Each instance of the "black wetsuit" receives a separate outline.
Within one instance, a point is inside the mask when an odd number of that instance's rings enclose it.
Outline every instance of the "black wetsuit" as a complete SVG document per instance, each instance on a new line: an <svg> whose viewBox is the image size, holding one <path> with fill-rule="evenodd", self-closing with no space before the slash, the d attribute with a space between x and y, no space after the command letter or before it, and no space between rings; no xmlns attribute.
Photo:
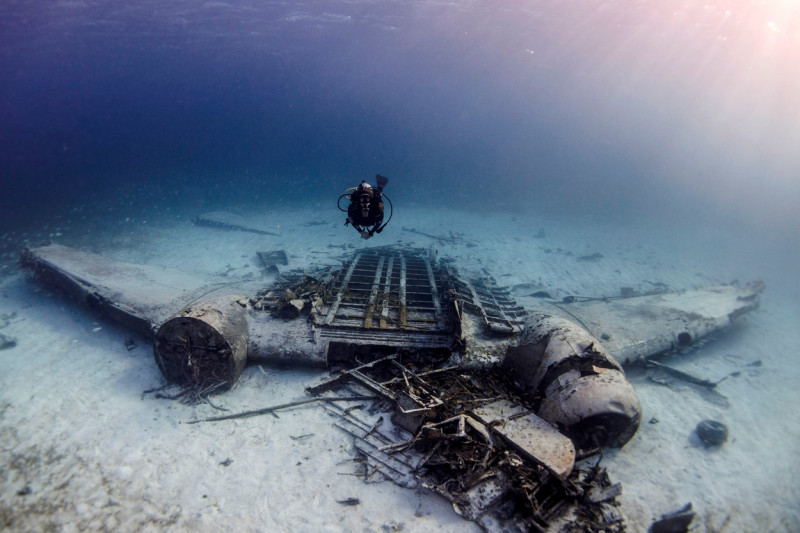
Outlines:
<svg viewBox="0 0 800 533"><path fill-rule="evenodd" d="M353 193L350 204L348 207L348 220L359 233L367 231L370 236L381 232L384 214L384 206L380 188L374 188L372 197L369 206L368 216L363 217L359 200L361 195L359 190Z"/></svg>

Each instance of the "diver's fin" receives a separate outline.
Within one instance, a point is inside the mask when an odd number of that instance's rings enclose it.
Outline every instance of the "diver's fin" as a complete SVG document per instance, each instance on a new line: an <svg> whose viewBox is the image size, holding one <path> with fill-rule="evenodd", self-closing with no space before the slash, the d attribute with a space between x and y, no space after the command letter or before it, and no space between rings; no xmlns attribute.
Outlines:
<svg viewBox="0 0 800 533"><path fill-rule="evenodd" d="M378 174L376 174L376 182L378 187L381 188L385 187L388 184L389 180L387 177L382 176Z"/></svg>

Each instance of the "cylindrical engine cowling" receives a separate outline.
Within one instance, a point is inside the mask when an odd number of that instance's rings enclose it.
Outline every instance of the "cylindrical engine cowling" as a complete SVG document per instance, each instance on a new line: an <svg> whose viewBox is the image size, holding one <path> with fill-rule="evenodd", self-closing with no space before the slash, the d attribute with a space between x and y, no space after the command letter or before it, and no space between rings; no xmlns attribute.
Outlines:
<svg viewBox="0 0 800 533"><path fill-rule="evenodd" d="M620 366L588 331L571 321L560 317L540 315L529 321L518 345L508 349L504 363L522 392L538 405L537 414L563 431L581 448L597 446L623 446L635 433L641 420L641 408L637 397Z"/></svg>
<svg viewBox="0 0 800 533"><path fill-rule="evenodd" d="M247 310L239 301L246 297L239 295L229 295L190 305L178 312L161 326L157 332L154 349L156 363L167 381L187 386L230 388L242 372L247 359L248 345L248 329Z"/></svg>

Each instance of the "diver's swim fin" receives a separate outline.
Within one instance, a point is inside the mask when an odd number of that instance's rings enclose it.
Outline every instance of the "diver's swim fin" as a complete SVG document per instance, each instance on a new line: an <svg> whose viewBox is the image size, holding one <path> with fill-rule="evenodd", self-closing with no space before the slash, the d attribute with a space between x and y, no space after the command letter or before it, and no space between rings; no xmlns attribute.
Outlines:
<svg viewBox="0 0 800 533"><path fill-rule="evenodd" d="M377 185L379 188L383 188L388 184L389 180L387 177L382 176L378 174L376 174L376 181Z"/></svg>

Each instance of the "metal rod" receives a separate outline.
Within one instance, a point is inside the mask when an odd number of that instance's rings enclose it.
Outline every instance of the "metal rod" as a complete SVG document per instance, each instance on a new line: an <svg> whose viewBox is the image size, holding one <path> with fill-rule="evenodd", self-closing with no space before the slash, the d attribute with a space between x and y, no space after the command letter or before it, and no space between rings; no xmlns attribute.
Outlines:
<svg viewBox="0 0 800 533"><path fill-rule="evenodd" d="M399 290L400 308L399 312L400 314L400 328L407 328L406 285L407 263L405 254L400 254L401 261L400 284Z"/></svg>
<svg viewBox="0 0 800 533"><path fill-rule="evenodd" d="M385 329L387 326L387 321L389 313L389 300L388 295L390 295L392 274L393 274L394 256L392 256L389 261L388 267L387 268L386 279L383 293L384 297L382 304L380 323L380 327Z"/></svg>
<svg viewBox="0 0 800 533"><path fill-rule="evenodd" d="M328 312L323 323L327 325L331 324L335 316L339 306L343 298L346 289L355 269L357 264L361 258L361 254L356 254L351 263L339 289L335 300L328 311Z"/></svg>
<svg viewBox="0 0 800 533"><path fill-rule="evenodd" d="M430 262L426 260L425 264L427 271L430 285L434 308L436 321L439 328L444 329L444 318L441 309L441 305L439 299L438 290L432 268Z"/></svg>
<svg viewBox="0 0 800 533"><path fill-rule="evenodd" d="M372 317L375 307L380 279L382 275L385 256L381 256L374 274L371 291L364 319L364 328L372 328L373 317Z"/></svg>

